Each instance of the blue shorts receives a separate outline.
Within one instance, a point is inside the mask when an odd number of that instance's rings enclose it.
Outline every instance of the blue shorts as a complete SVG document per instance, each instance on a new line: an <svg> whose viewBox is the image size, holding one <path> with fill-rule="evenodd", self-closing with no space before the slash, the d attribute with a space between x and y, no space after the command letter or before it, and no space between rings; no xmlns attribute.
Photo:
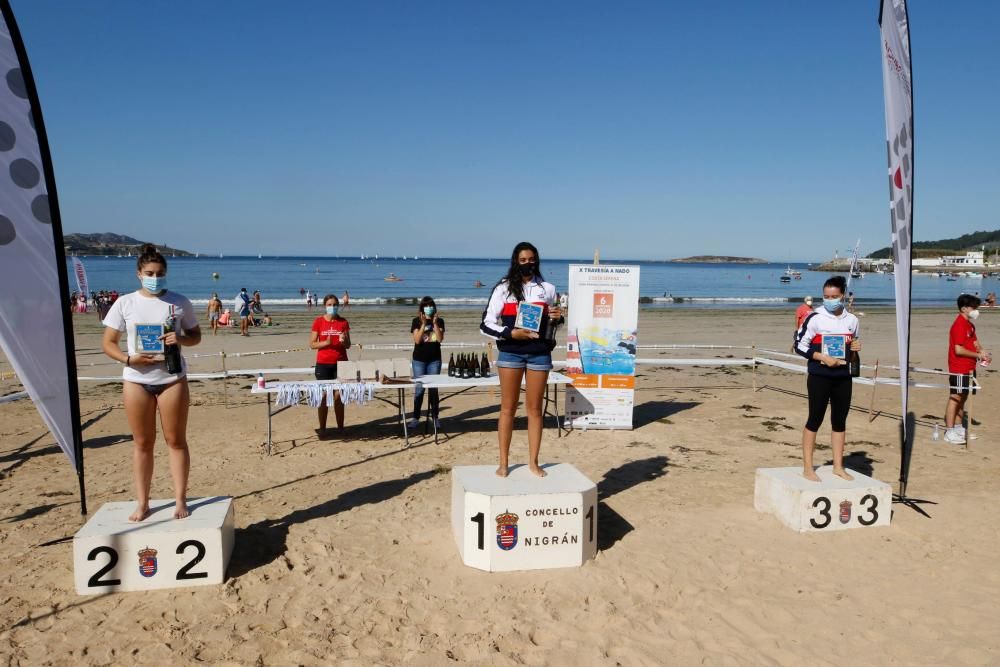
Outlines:
<svg viewBox="0 0 1000 667"><path fill-rule="evenodd" d="M551 353L519 353L500 350L495 366L502 368L525 369L536 371L550 371L553 367Z"/></svg>

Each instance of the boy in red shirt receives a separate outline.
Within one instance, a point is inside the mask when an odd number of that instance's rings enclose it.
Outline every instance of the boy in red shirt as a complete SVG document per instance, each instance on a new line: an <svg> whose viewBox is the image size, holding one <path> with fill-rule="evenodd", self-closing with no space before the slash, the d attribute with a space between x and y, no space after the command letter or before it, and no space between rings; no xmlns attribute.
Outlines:
<svg viewBox="0 0 1000 667"><path fill-rule="evenodd" d="M971 389L972 380L975 376L976 363L980 360L984 360L988 363L992 356L983 349L978 340L974 324L979 315L978 307L982 301L976 296L962 293L957 300L959 314L950 328L948 354L950 381L950 394L945 414L945 423L947 428L944 438L947 443L961 444L966 442L965 428L962 424L964 417L964 406Z"/></svg>

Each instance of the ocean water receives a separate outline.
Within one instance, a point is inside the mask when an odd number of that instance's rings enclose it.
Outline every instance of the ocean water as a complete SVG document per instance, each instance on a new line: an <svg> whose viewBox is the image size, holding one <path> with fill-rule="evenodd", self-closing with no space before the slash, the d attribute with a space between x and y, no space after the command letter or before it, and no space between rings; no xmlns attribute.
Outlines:
<svg viewBox="0 0 1000 667"><path fill-rule="evenodd" d="M507 259L401 258L381 259L296 257L226 257L168 258L169 288L185 295L197 304L204 304L214 291L228 306L242 287L261 291L265 308L297 307L305 304L300 288L320 294L349 292L352 305L387 306L409 304L427 294L440 304L485 305L492 287L506 271ZM827 273L808 271L808 264L677 264L637 261L603 261L607 264L635 264L641 266L640 296L652 299L649 307L682 308L703 307L773 307L800 301L806 295L820 296ZM1000 290L1000 280L994 278L949 280L922 275L913 275L913 306L951 306L961 292L984 294ZM138 288L134 258L82 257L91 290L110 289L127 292ZM859 304L892 305L894 301L892 274L867 274L861 279L854 279L851 287ZM568 264L590 264L589 260L542 260L543 276L561 292L567 291ZM779 279L788 266L802 272L802 278L783 285ZM402 278L398 283L383 280L389 274ZM70 288L75 289L75 278L70 270ZM473 287L477 279L485 285L480 288Z"/></svg>

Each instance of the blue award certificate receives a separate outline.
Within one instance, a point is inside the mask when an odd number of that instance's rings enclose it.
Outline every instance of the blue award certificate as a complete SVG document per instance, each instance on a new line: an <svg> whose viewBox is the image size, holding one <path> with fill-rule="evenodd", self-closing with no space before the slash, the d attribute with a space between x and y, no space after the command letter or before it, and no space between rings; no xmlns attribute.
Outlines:
<svg viewBox="0 0 1000 667"><path fill-rule="evenodd" d="M136 352L146 354L161 354L165 352L164 342L160 339L164 334L164 326L161 324L135 324L136 348Z"/></svg>
<svg viewBox="0 0 1000 667"><path fill-rule="evenodd" d="M824 334L822 337L822 353L836 359L847 359L847 336L842 334Z"/></svg>
<svg viewBox="0 0 1000 667"><path fill-rule="evenodd" d="M544 306L527 303L519 303L517 315L515 322L515 327L537 332L541 329L541 321L544 310Z"/></svg>

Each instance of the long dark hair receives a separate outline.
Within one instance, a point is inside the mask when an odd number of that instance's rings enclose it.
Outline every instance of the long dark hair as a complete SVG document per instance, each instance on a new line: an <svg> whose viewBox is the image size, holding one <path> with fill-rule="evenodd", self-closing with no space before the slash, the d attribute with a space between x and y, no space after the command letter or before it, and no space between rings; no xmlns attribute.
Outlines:
<svg viewBox="0 0 1000 667"><path fill-rule="evenodd" d="M164 257L153 244L144 244L137 260L137 270L141 271L146 264L153 263L161 263L166 271L168 263Z"/></svg>
<svg viewBox="0 0 1000 667"><path fill-rule="evenodd" d="M520 253L525 250L529 250L534 253L536 260L536 267L533 276L539 280L544 280L540 269L541 263L541 259L537 249L534 245L528 242L520 242L514 248L512 252L510 264L506 275L498 284L506 282L510 294L519 302L524 300L523 280L519 268L518 258Z"/></svg>

